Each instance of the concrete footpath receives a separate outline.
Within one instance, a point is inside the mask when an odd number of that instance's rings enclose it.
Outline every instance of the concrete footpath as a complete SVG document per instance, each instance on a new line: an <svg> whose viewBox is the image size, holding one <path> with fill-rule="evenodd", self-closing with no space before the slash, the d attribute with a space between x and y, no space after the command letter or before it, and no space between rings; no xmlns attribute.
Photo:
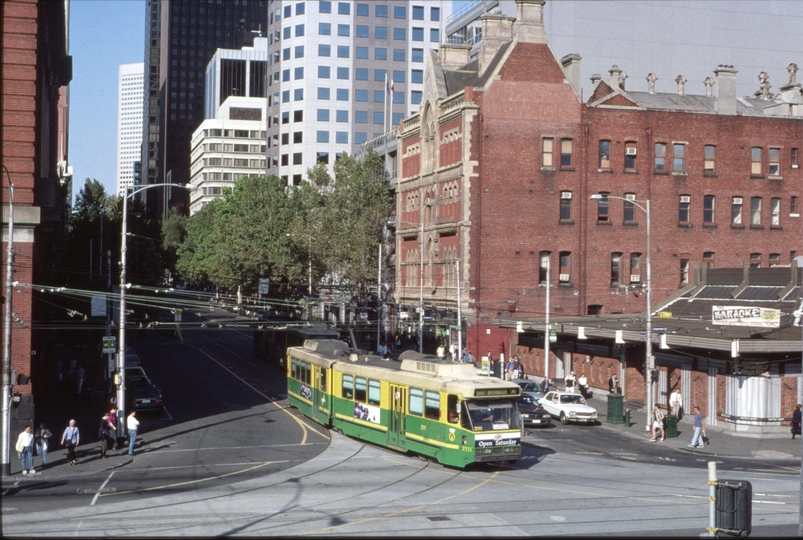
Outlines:
<svg viewBox="0 0 803 540"><path fill-rule="evenodd" d="M693 423L693 415L683 415L677 426L678 437L668 437L662 442L651 442L651 430L647 429L648 423L647 412L642 405L625 401L623 409L630 411L630 427L623 423L615 424L607 421L608 402L606 394L596 391L587 402L598 411L598 421L603 426L642 440L650 444L664 445L684 451L712 456L770 459L801 459L803 448L803 439L799 436L792 440L789 428L785 428L786 435L781 434L777 436L767 435L760 436L735 434L727 428L720 425L712 426L706 421L706 432L710 442L703 447L689 448L694 432Z"/></svg>

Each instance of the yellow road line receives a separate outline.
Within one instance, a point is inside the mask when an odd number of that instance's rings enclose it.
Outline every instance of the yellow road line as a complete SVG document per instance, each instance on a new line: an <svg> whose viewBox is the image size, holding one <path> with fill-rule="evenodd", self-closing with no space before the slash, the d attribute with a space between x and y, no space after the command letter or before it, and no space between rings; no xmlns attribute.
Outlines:
<svg viewBox="0 0 803 540"><path fill-rule="evenodd" d="M276 401L255 388L205 351L194 345L186 345L193 348L194 348L206 356L248 387L261 396L272 403L277 405ZM278 407L281 411L287 414L301 427L303 435L300 444L305 444L307 439L308 429L306 425L298 418L283 407ZM316 431L313 432L325 438L324 436Z"/></svg>

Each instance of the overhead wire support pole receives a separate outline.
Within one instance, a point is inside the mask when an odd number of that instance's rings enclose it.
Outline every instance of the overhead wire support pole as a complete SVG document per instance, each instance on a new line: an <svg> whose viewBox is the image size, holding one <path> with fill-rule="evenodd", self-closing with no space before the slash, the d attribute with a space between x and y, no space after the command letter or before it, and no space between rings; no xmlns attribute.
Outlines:
<svg viewBox="0 0 803 540"><path fill-rule="evenodd" d="M124 187L123 198L123 210L122 214L120 268L119 328L118 338L117 377L117 386L116 399L118 410L118 437L125 437L125 389L125 337L126 315L126 294L127 284L126 280L127 230L128 199L145 190L156 187L181 187L192 191L196 186L190 183L184 184L156 183L134 189L129 193L128 187Z"/></svg>
<svg viewBox="0 0 803 540"><path fill-rule="evenodd" d="M14 186L11 182L7 168L3 165L6 173L10 193L7 238L7 258L5 292L4 335L3 377L4 381L2 410L3 414L2 437L2 475L6 477L10 476L10 445L11 439L10 412L13 384L11 366L11 341L13 274L14 250L13 246L14 208Z"/></svg>

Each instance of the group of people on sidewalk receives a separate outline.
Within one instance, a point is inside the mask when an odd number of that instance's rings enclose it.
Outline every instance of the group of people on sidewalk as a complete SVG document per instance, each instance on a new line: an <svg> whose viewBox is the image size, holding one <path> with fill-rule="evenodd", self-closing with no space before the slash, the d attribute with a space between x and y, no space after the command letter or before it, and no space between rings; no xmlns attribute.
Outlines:
<svg viewBox="0 0 803 540"><path fill-rule="evenodd" d="M53 434L42 421L34 434L31 425L26 425L19 435L15 448L19 456L23 475L32 474L37 474L34 464L34 447L42 460L41 470L46 467L48 451ZM101 443L101 457L105 459L110 443L113 451L117 451L117 409L113 407L110 412L105 413L100 423L99 436ZM76 448L80 442L80 432L75 420L71 419L60 440L60 444L67 449L67 460L72 467L77 464ZM133 455L139 422L136 418L136 411L132 411L127 417L126 422L129 438L128 454Z"/></svg>

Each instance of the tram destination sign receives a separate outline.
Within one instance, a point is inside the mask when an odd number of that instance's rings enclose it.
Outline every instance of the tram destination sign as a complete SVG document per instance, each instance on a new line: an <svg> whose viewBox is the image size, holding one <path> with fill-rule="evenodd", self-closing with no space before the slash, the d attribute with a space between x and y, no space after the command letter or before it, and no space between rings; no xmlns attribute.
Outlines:
<svg viewBox="0 0 803 540"><path fill-rule="evenodd" d="M712 322L717 325L740 326L771 328L778 328L780 323L780 310L774 309L755 307L733 306L712 306Z"/></svg>
<svg viewBox="0 0 803 540"><path fill-rule="evenodd" d="M491 397L500 396L519 395L521 389L517 388L476 388L474 394L475 397Z"/></svg>

